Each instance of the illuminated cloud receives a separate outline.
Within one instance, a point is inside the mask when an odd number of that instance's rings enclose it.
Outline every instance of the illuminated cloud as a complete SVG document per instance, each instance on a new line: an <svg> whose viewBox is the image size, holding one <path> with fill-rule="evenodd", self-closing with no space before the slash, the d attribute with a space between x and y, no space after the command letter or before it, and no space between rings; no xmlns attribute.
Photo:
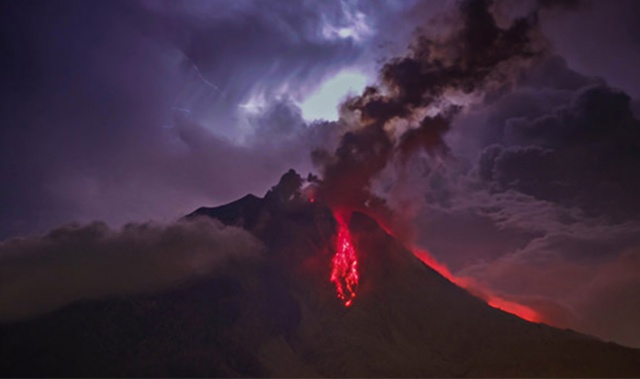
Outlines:
<svg viewBox="0 0 640 379"><path fill-rule="evenodd" d="M339 117L339 105L345 100L347 96L361 93L370 80L364 75L354 71L342 71L333 77L321 83L318 89L306 98L305 98L300 106L304 118L309 121L321 119L331 121L337 121Z"/></svg>

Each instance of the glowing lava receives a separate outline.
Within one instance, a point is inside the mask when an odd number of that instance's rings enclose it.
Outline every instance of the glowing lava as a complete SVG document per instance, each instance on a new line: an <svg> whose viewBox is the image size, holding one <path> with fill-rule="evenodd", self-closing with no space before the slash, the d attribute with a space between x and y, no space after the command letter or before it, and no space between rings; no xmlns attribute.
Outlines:
<svg viewBox="0 0 640 379"><path fill-rule="evenodd" d="M348 217L334 211L334 216L338 224L336 240L336 251L332 261L332 270L330 280L335 284L338 298L343 301L345 306L349 307L352 303L355 297L359 279L357 268L358 264L356 253L352 241L350 232L348 226Z"/></svg>
<svg viewBox="0 0 640 379"><path fill-rule="evenodd" d="M352 212L343 209L339 211L334 210L334 216L338 223L338 228L336 242L336 252L332 261L331 281L335 284L338 298L344 301L346 308L351 305L355 297L359 279L357 268L358 264L355 250L352 243L348 225L348 221ZM489 306L517 316L527 321L538 323L543 321L541 315L532 308L503 298L495 294L473 278L456 276L449 270L447 266L438 261L427 251L410 245L410 251L425 264L456 285L466 290L475 296L485 301ZM383 230L395 238L392 227L374 213L361 210L378 221ZM313 203L313 197L309 200Z"/></svg>
<svg viewBox="0 0 640 379"><path fill-rule="evenodd" d="M533 309L524 305L509 301L488 292L481 287L473 278L465 277L458 277L453 275L447 267L439 262L426 251L414 247L412 250L415 256L428 266L453 283L465 289L474 295L484 300L489 306L517 316L527 321L538 323L542 321L540 315Z"/></svg>
<svg viewBox="0 0 640 379"><path fill-rule="evenodd" d="M490 306L501 310L505 312L513 314L527 321L538 323L542 322L540 315L534 310L532 308L497 297L494 296L489 298L487 302Z"/></svg>

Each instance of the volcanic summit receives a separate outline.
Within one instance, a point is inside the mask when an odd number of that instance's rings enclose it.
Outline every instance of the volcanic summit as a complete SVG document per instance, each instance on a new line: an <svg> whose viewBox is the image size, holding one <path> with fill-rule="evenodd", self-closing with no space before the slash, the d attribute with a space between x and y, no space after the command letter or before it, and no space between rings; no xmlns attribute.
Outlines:
<svg viewBox="0 0 640 379"><path fill-rule="evenodd" d="M317 200L301 184L305 181L292 170L263 198L249 195L227 205L199 209L186 217L187 221L209 217L228 226L247 229L265 245L264 254L257 260L232 262L222 271L182 283L177 287L148 294L79 302L30 320L6 323L0 327L0 372L7 377L42 376L323 377L570 377L637 376L640 371L640 352L574 332L527 321L492 307L431 269L368 216L358 211L335 218L336 210ZM347 267L336 271L336 254L345 253L339 245L347 243Z"/></svg>

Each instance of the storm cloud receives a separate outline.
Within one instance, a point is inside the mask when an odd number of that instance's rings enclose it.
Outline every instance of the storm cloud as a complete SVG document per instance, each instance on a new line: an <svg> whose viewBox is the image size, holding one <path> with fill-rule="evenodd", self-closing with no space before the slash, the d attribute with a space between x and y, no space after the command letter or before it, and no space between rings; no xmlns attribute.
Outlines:
<svg viewBox="0 0 640 379"><path fill-rule="evenodd" d="M357 63L369 72L384 49L374 47L381 39L372 40L385 17L374 12L383 8L398 15L411 11L386 4L250 2L73 1L53 3L44 1L4 2L1 6L1 87L0 174L5 185L0 186L0 237L43 231L69 221L89 221L97 218L118 225L137 220L159 219L168 221L204 204L223 203L248 192L264 194L280 175L292 166L302 172L313 170L308 151L332 139L320 128L309 128L299 116L298 103L328 77ZM396 37L383 37L387 44Z"/></svg>

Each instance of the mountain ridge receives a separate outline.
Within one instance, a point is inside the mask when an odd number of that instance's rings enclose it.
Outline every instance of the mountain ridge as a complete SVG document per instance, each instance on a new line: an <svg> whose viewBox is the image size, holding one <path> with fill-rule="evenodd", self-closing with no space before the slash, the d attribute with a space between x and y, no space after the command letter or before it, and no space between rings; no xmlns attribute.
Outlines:
<svg viewBox="0 0 640 379"><path fill-rule="evenodd" d="M251 194L221 207L201 207L185 218L212 217L227 225L246 228L266 245L265 257L257 261L233 263L223 272L192 280L172 289L150 294L79 302L35 319L0 325L0 371L6 376L67 376L298 377L584 377L637 377L640 373L640 351L601 341L575 332L532 323L491 307L428 267L366 214L353 211L348 224L358 261L360 280L352 306L345 307L329 279L337 224L330 206L311 200L301 190L301 179L290 171L263 199Z"/></svg>

